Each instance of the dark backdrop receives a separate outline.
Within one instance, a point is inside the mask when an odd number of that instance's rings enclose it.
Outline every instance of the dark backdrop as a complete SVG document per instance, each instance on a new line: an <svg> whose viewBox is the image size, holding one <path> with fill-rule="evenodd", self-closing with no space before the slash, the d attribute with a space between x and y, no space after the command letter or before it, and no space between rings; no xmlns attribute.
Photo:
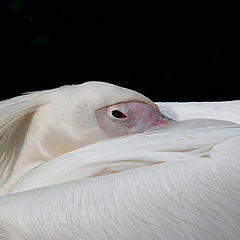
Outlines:
<svg viewBox="0 0 240 240"><path fill-rule="evenodd" d="M1 29L2 51L0 99L3 99L18 95L24 92L53 88L66 84L75 84L92 80L105 81L134 89L141 92L156 101L191 101L228 100L239 99L239 73L238 34L239 30L236 7L232 6L207 5L201 5L195 6L172 3L168 6L164 5L133 5L118 3L114 5L96 5L92 2L90 6L83 5L80 1L43 1L8 0L5 5L4 12L3 26Z"/></svg>

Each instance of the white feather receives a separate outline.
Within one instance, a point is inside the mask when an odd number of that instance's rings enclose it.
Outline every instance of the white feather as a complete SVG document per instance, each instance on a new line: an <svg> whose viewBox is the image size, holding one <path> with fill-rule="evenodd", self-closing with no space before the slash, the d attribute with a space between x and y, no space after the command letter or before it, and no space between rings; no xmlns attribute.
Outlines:
<svg viewBox="0 0 240 240"><path fill-rule="evenodd" d="M127 95L125 90L108 84L90 83L85 85L71 86L45 92L35 93L0 103L0 136L1 146L0 153L3 153L12 146L22 149L26 157L29 152L36 154L37 149L41 157L30 161L29 170L42 161L43 163L23 176L12 189L12 193L0 198L0 239L35 240L115 239L198 240L238 240L240 235L240 163L240 101L213 103L158 103L161 113L173 119L184 122L169 125L153 132L106 140L84 147L78 133L74 132L79 114L77 109L81 108L81 113L85 112L87 117L81 121L79 129L84 129L82 135L94 138L87 144L106 139L97 127L90 130L87 123L94 124L95 120L88 110L124 100L142 100L155 107L151 101L130 90ZM18 154L15 150L11 154L15 158L0 158L0 174L3 173L1 181L6 180L16 164L25 163ZM56 144L49 137L47 141L42 141L46 135L56 137L58 127L64 137L62 142L58 139L64 154L54 151ZM56 121L59 117L58 113L66 113L68 121ZM103 101L102 97L106 89L113 94ZM33 148L25 144L33 141ZM71 146L76 151L64 146ZM99 134L92 136L93 131ZM77 140L82 143L77 146Z"/></svg>
<svg viewBox="0 0 240 240"><path fill-rule="evenodd" d="M85 179L13 194L0 198L0 234L7 239L114 239L144 239L179 240L202 239L215 240L224 239L238 240L240 232L239 227L240 221L239 188L240 180L239 176L240 172L240 128L236 126L220 126L197 129L190 129L186 131L155 132L126 138L127 144L123 146L115 142L123 144L123 138L113 140L113 146L107 150L124 156L123 150L127 150L125 160L132 146L138 160L146 161L144 152L154 153L148 157L156 162L163 159L166 163L132 170L110 175ZM96 143L91 149L95 148L95 158L101 157L105 160L103 151ZM138 148L134 142L149 146L144 149ZM107 142L99 144L104 146ZM80 161L81 156L77 156Z"/></svg>
<svg viewBox="0 0 240 240"><path fill-rule="evenodd" d="M206 155L213 146L230 137L239 136L238 125L222 121L188 121L174 124L157 132L154 132L129 136L108 140L82 148L76 150L62 155L54 159L43 164L29 172L22 177L10 192L18 192L78 179L104 175L115 173L130 169L162 163L167 163L192 160L198 158L203 155ZM212 136L206 138L206 133Z"/></svg>
<svg viewBox="0 0 240 240"><path fill-rule="evenodd" d="M160 102L157 103L161 112L165 115L175 120L179 121L193 119L209 119L222 120L234 122L240 124L240 101L239 101L207 102L192 102L184 103L170 102L166 103Z"/></svg>

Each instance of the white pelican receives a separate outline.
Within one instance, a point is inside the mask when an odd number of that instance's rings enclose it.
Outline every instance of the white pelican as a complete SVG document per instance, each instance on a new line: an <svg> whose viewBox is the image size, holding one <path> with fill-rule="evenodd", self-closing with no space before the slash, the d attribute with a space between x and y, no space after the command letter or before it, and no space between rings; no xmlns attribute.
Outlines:
<svg viewBox="0 0 240 240"><path fill-rule="evenodd" d="M216 103L158 103L161 112L156 111L156 105L146 98L132 91L102 83L90 83L82 85L62 88L56 90L34 93L0 103L0 113L9 113L0 117L0 129L1 153L7 148L7 143L17 147L17 151L10 160L11 164L7 165L6 158L1 158L3 194L10 193L0 198L0 239L151 239L171 240L210 239L239 239L240 209L240 164L240 101ZM95 94L95 104L89 105L90 96L77 95L79 90L88 86ZM131 118L130 113L139 116L133 125L120 122ZM119 118L123 114L122 119L113 119L119 127L114 127L109 118L117 106L115 118ZM108 96L107 103L100 98L111 89L117 90ZM21 157L21 151L28 152L32 152L22 156L32 156L30 160ZM144 105L144 111L137 111L139 102ZM77 125L74 119L79 119L79 130L73 131ZM19 111L11 111L15 106L19 106ZM121 136L132 133L141 133L127 136ZM10 179L15 179L10 184L6 184ZM3 135L7 132L11 137ZM82 126L85 131L79 131ZM33 159L33 153L38 155ZM131 101L132 105L125 105ZM80 107L81 112L76 111ZM86 118L84 124L80 124ZM93 123L93 127L87 130Z"/></svg>

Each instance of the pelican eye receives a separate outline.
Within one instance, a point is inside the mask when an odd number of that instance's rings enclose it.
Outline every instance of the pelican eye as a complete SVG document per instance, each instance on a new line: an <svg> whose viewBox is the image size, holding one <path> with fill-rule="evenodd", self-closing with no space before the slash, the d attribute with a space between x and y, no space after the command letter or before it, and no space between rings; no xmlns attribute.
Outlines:
<svg viewBox="0 0 240 240"><path fill-rule="evenodd" d="M117 119L126 119L127 117L127 115L120 111L115 109L116 110L112 110L111 113L112 116Z"/></svg>

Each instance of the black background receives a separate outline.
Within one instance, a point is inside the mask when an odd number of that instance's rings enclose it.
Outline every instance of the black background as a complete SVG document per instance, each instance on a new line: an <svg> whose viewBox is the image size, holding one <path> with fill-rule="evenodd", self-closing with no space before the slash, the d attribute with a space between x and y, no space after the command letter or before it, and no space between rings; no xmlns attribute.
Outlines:
<svg viewBox="0 0 240 240"><path fill-rule="evenodd" d="M42 1L8 0L2 9L3 13L1 32L2 47L1 80L0 100L18 95L24 92L53 88L66 84L75 84L92 80L105 81L134 89L146 95L155 101L214 101L239 99L239 62L238 39L239 29L237 7L216 4L196 5L170 2L168 6L159 2L146 4L146 2L133 4L117 2L113 5L92 2L87 6L79 1Z"/></svg>

